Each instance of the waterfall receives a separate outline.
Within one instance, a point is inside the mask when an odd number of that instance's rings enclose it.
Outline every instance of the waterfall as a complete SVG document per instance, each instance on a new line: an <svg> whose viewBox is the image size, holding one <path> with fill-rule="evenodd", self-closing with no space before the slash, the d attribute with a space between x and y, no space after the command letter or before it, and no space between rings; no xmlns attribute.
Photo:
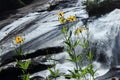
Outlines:
<svg viewBox="0 0 120 80"><path fill-rule="evenodd" d="M93 35L91 36L95 39L93 40L96 40L101 43L103 43L101 49L102 50L106 53L109 58L111 60L109 60L111 63L110 62L111 66L115 66L119 65L119 56L118 58L119 54L119 45L120 47L119 42L119 33L120 23L119 25L120 18L118 12L119 14L120 10L118 9L115 10L105 16L103 16L103 17L96 20L92 23L90 23L90 28L91 26L90 30L91 28L91 32Z"/></svg>
<svg viewBox="0 0 120 80"><path fill-rule="evenodd" d="M61 25L58 21L58 17L56 14L61 10L65 12L65 17L67 17L71 15L75 15L78 17L80 17L79 20L86 18L88 18L88 14L87 13L83 8L85 6L82 6L81 1L84 1L82 0L65 0L62 4L58 4L58 6L56 6L55 10L48 11L38 12L29 13L29 14L21 18L20 18L4 27L1 29L0 30L0 47L5 48L1 50L0 51L1 59L0 61L1 63L5 61L6 59L11 57L15 54L13 50L14 50L14 46L12 43L12 41L16 35L20 35L24 37L25 39L23 46L26 53L34 52L39 49L47 47L59 46L63 46L62 40L63 41L61 33ZM95 61L92 63L96 66L95 67L101 69L99 70L98 71L98 76L105 74L109 69L111 67L120 65L120 57L119 59L120 53L120 48L119 50L120 44L120 15L120 11L118 8L110 13L107 14L99 18L92 21L93 22L88 23L90 34L90 40L92 44L92 46L91 46L95 51L94 55L95 57ZM57 68L62 71L68 73L67 70L69 69L73 69L73 64L69 62L65 62L65 63L57 65ZM63 53L56 55L56 59L61 58L67 58L69 57L67 53L63 52ZM49 74L48 70L46 70L35 74L44 76L45 77ZM82 21L81 21L77 23L77 27L83 26L83 25ZM70 26L73 27L73 25ZM64 71L63 69L64 67Z"/></svg>

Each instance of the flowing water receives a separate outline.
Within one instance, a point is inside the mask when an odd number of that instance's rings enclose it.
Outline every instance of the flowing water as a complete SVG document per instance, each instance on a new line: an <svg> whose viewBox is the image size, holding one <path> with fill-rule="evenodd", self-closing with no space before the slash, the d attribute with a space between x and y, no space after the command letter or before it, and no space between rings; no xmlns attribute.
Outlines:
<svg viewBox="0 0 120 80"><path fill-rule="evenodd" d="M17 20L6 26L5 26L1 29L0 30L0 47L2 48L1 53L1 63L8 58L16 54L13 52L14 46L12 43L12 41L16 35L20 35L24 37L26 39L23 45L25 53L33 52L39 49L47 47L58 46L63 46L62 40L63 41L61 33L61 26L59 22L58 21L58 17L56 14L61 10L65 12L65 17L67 17L71 15L75 15L80 18L78 19L80 20L85 18L89 18L88 17L87 13L81 3L82 0L64 0L67 2L58 5L55 9L55 10L40 12L29 13L29 14ZM120 53L120 48L119 50L120 44L120 40L119 42L120 36L120 11L118 8L110 13L103 16L88 23L89 29L90 27L90 40L92 44L91 47L93 47L94 50L95 48L95 55L94 53L95 59L93 63L96 68L97 69L98 69L96 76L100 76L106 73L111 67L118 66L120 65L120 57L119 59ZM64 62L61 64L57 64L57 68L64 73L68 73L67 69L73 69L74 64L73 64L69 62ZM68 54L64 52L59 54L58 54L54 57L57 59L64 59L68 58ZM48 70L44 70L46 71L39 72L34 74L33 76L35 75L39 75L45 77L50 74L49 73ZM77 24L78 28L80 26L83 26L83 23L80 21ZM71 24L71 28L72 28L74 24L75 23Z"/></svg>

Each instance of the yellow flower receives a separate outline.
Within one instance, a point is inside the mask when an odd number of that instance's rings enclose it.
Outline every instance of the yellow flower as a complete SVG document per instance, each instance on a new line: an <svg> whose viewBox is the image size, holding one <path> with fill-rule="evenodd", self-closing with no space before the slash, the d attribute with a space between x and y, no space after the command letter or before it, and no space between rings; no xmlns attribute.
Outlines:
<svg viewBox="0 0 120 80"><path fill-rule="evenodd" d="M20 36L16 36L15 39L15 43L18 44L23 42L24 41L22 37Z"/></svg>
<svg viewBox="0 0 120 80"><path fill-rule="evenodd" d="M62 23L62 24L67 22L67 20L63 17L61 17L57 20L61 23Z"/></svg>
<svg viewBox="0 0 120 80"><path fill-rule="evenodd" d="M78 34L82 33L83 29L84 28L80 28L78 29L77 29L76 33Z"/></svg>
<svg viewBox="0 0 120 80"><path fill-rule="evenodd" d="M70 22L74 22L76 20L76 16L70 16L67 20Z"/></svg>
<svg viewBox="0 0 120 80"><path fill-rule="evenodd" d="M64 14L64 12L58 12L57 15L59 16L63 16Z"/></svg>

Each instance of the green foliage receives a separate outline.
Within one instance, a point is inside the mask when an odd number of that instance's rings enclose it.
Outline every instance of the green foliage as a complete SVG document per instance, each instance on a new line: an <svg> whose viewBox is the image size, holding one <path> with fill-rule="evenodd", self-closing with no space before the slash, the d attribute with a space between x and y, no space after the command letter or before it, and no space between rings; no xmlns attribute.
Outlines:
<svg viewBox="0 0 120 80"><path fill-rule="evenodd" d="M80 79L81 75L82 74L78 71L80 70L74 69L74 71L68 70L71 74L71 76L70 74L71 78L76 78L77 80Z"/></svg>
<svg viewBox="0 0 120 80"><path fill-rule="evenodd" d="M17 63L19 67L20 68L24 70L27 70L30 64L30 60L23 62L19 60L16 60Z"/></svg>
<svg viewBox="0 0 120 80"><path fill-rule="evenodd" d="M102 0L104 1L98 0L87 0L83 2L83 5L87 6L86 7L87 13L88 11L89 16L102 16L100 15L105 14L115 9L116 8L120 8L119 4L120 6L120 0Z"/></svg>
<svg viewBox="0 0 120 80"><path fill-rule="evenodd" d="M87 56L86 54L86 58L89 60L92 60L93 59L93 55L91 49L88 54Z"/></svg>
<svg viewBox="0 0 120 80"><path fill-rule="evenodd" d="M58 69L56 70L55 71L49 68L48 69L50 73L53 78L57 78L58 77L60 73Z"/></svg>
<svg viewBox="0 0 120 80"><path fill-rule="evenodd" d="M65 50L69 55L69 59L66 59L69 61L75 64L74 70L68 70L70 74L64 75L66 79L67 78L69 79L73 78L77 80L89 80L89 78L87 78L88 74L91 76L92 76L93 80L95 80L94 76L96 72L96 70L94 70L94 66L92 64L93 54L90 48L90 51L89 48L90 47L89 44L90 44L89 39L89 29L86 24L85 26L84 24L84 28L76 28L76 30L74 31L70 29L69 30L69 25L66 24L69 22L69 21L66 20L70 20L70 22L71 23L75 21L76 19L76 17L75 16L71 16L71 17L67 19L63 17L64 12L59 12L59 17L58 21L61 23L60 17L61 18L62 16L66 22L65 21L63 25L62 23L63 26L61 30L62 35L63 33L64 39L63 37L64 41L63 41L65 45ZM56 70L56 66L55 68L56 64L54 60L54 63L55 67L54 65L53 70L49 68L50 75L56 80L57 77L61 75L60 74L59 70ZM77 48L80 47L87 52L85 53L84 54L82 50L77 53L76 52L76 48ZM87 30L87 37L85 38L82 33L83 30ZM84 60L87 60L89 63L83 68L82 64L84 64ZM81 35L81 37L80 38L76 37L75 36L74 40L72 39L72 35L78 36L76 35ZM48 80L51 80L51 78L49 77L45 78ZM96 2L97 4L97 1Z"/></svg>
<svg viewBox="0 0 120 80"><path fill-rule="evenodd" d="M25 74L23 75L22 76L22 80L30 80L29 76L31 75L29 74Z"/></svg>
<svg viewBox="0 0 120 80"><path fill-rule="evenodd" d="M86 29L86 24L84 29L88 30L87 31L87 35L86 33L87 37L87 40L82 34L83 29L81 28L74 31L76 32L71 31L73 30L68 29L68 26L65 25L63 26L61 31L64 36L65 51L68 53L70 58L68 59L67 60L73 63L75 63L75 65L74 70L67 70L71 73L67 75L65 75L65 77L70 79L71 78L75 78L77 80L81 79L85 80L83 79L87 80L87 79L89 80L89 78L86 78L88 74L92 76L93 78L93 80L94 80L94 75L96 71L94 71L94 68L92 64L93 55L91 50L89 51L88 51L87 50L89 46L89 44L90 44L88 39L89 37L89 29L90 28ZM77 54L75 50L78 46L82 48L82 49L87 51L87 52L88 53L82 53L82 51L81 51L78 53ZM74 36L75 35L79 34L77 33L81 34L82 37L80 39L78 38L74 39L74 41L72 40L72 36L74 32ZM83 59L84 61L84 59L88 61L90 61L88 65L84 68L82 68L82 64L84 64ZM95 3L94 4L96 5L98 4L97 0L94 0ZM82 55L84 54L85 56ZM93 2L91 3L93 4ZM51 74L53 74L52 72Z"/></svg>
<svg viewBox="0 0 120 80"><path fill-rule="evenodd" d="M28 73L26 73L28 68L29 68L30 62L31 64L30 60L27 60L23 62L22 60L17 60L16 58L16 62L19 68L23 71L23 75L21 75L22 80L30 80L30 74ZM18 48L15 48L15 52L19 55L22 56L20 55L24 55L25 56L22 48L21 45L21 43L17 43L16 46L19 45L21 46ZM22 38L22 37L21 36L21 38ZM13 42L13 44L14 44L14 43Z"/></svg>
<svg viewBox="0 0 120 80"><path fill-rule="evenodd" d="M88 13L92 11L93 10L95 10L99 8L100 6L100 4L98 0L87 0L83 2L83 5L86 5L86 9L88 12Z"/></svg>
<svg viewBox="0 0 120 80"><path fill-rule="evenodd" d="M49 61L50 60L54 60L53 63L53 69L49 68L48 69L50 73L50 75L45 79L48 80L52 80L54 78L56 80L56 78L60 76L60 72L57 68L56 70L56 61L50 57ZM55 59L55 56L54 57Z"/></svg>
<svg viewBox="0 0 120 80"><path fill-rule="evenodd" d="M21 47L17 49L15 49L15 50L18 55L24 55L22 48Z"/></svg>

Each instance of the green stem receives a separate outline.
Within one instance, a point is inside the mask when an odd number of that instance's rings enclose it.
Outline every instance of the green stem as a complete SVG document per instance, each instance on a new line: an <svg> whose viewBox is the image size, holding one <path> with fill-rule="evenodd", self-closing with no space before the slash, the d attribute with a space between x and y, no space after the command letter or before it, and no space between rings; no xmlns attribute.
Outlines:
<svg viewBox="0 0 120 80"><path fill-rule="evenodd" d="M76 60L77 57L75 53L75 49L73 49L73 53ZM78 71L78 62L76 61L75 63L77 71Z"/></svg>
<svg viewBox="0 0 120 80"><path fill-rule="evenodd" d="M53 68L55 73L56 73L56 69L55 71L56 65L55 60L54 61L54 68ZM55 59L55 55L54 54L54 59ZM55 80L56 80L56 76L55 75Z"/></svg>

